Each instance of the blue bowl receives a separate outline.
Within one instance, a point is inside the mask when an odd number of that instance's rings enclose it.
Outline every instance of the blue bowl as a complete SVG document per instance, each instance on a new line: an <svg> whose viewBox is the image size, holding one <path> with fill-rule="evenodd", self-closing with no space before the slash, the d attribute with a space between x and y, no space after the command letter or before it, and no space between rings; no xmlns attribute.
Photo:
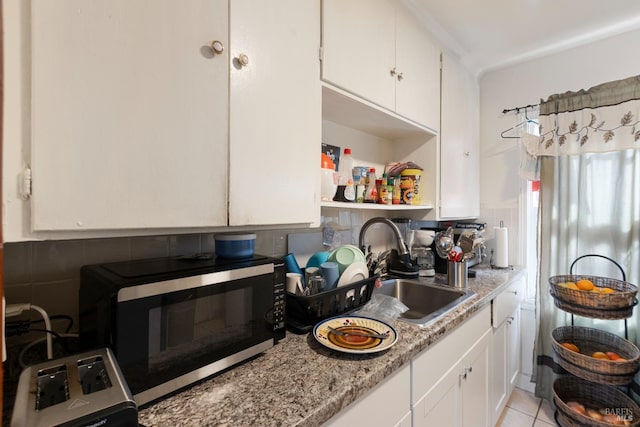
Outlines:
<svg viewBox="0 0 640 427"><path fill-rule="evenodd" d="M317 267L319 268L321 264L327 261L329 256L329 252L323 251L319 252L317 252L312 255L307 262L305 269L306 268L313 267Z"/></svg>
<svg viewBox="0 0 640 427"><path fill-rule="evenodd" d="M215 255L223 258L236 259L248 258L254 255L255 248L256 234L250 233L224 233L214 235L215 243Z"/></svg>

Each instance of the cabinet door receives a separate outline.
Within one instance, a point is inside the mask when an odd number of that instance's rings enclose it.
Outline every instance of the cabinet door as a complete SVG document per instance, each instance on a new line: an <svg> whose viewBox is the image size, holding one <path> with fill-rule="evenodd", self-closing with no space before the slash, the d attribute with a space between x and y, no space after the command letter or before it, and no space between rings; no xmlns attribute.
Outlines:
<svg viewBox="0 0 640 427"><path fill-rule="evenodd" d="M231 82L230 107L230 130L229 225L311 223L320 219L319 199L320 181L319 166L321 138L321 98L318 57L320 26L320 10L314 0L274 0L267 2L257 2L250 0L235 0L230 3L231 42L230 51ZM246 66L239 61L246 57Z"/></svg>
<svg viewBox="0 0 640 427"><path fill-rule="evenodd" d="M343 426L347 427L358 426L405 426L410 419L407 415L410 411L410 364L406 364L365 395L354 402L323 425L325 426L338 427Z"/></svg>
<svg viewBox="0 0 640 427"><path fill-rule="evenodd" d="M395 65L395 0L322 0L323 21L322 28L322 44L323 48L322 75L323 80L391 110L395 111L395 79L391 72Z"/></svg>
<svg viewBox="0 0 640 427"><path fill-rule="evenodd" d="M396 68L398 73L396 77L396 112L403 116L437 131L440 126L440 51L439 47L414 15L407 9L399 5L397 9L396 28Z"/></svg>
<svg viewBox="0 0 640 427"><path fill-rule="evenodd" d="M508 360L507 347L507 320L493 329L491 360L492 362L491 389L491 399L492 417L495 425L502 412L508 399L507 361Z"/></svg>
<svg viewBox="0 0 640 427"><path fill-rule="evenodd" d="M454 426L459 426L461 422L460 404L459 400L461 380L461 373L457 364L437 381L433 386L412 408L413 416L413 427Z"/></svg>
<svg viewBox="0 0 640 427"><path fill-rule="evenodd" d="M506 333L507 337L507 363L508 393L510 394L513 390L517 382L520 371L520 354L521 356L520 345L521 336L520 331L520 307L518 307L507 321L507 329Z"/></svg>
<svg viewBox="0 0 640 427"><path fill-rule="evenodd" d="M460 64L447 55L443 53L442 76L442 93L440 145L441 149L440 162L440 206L439 215L440 219L453 218L476 218L479 214L479 90L475 78Z"/></svg>
<svg viewBox="0 0 640 427"><path fill-rule="evenodd" d="M463 374L461 382L461 407L462 421L461 425L464 427L476 427L489 426L491 421L489 402L489 386L490 360L489 355L490 349L489 345L492 332L488 330L465 357L462 363L462 368Z"/></svg>
<svg viewBox="0 0 640 427"><path fill-rule="evenodd" d="M494 423L498 420L516 384L520 370L520 306L524 293L524 278L519 278L514 281L492 301L492 320L493 328L491 350L492 367L490 405L492 409L492 417Z"/></svg>
<svg viewBox="0 0 640 427"><path fill-rule="evenodd" d="M208 46L216 39L227 45L228 19L226 0L190 0L182 2L158 0L150 8L148 3L123 0L53 2L46 0L33 0L31 4L32 15L31 102L32 126L31 142L33 187L32 206L32 229L38 230L118 229L211 226L226 225L228 89L227 51L215 56Z"/></svg>

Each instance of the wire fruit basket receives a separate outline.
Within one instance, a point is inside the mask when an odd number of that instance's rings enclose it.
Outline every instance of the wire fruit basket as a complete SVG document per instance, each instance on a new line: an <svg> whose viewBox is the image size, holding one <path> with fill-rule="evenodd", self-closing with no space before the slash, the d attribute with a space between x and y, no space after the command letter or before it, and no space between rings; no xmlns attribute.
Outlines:
<svg viewBox="0 0 640 427"><path fill-rule="evenodd" d="M638 287L625 281L603 277L587 275L558 275L549 278L550 292L557 307L565 311L582 316L601 319L622 319L630 317L637 302L636 296ZM579 290L566 287L566 283L574 283L585 279L591 281L596 287L613 289L613 293L605 293L594 291Z"/></svg>
<svg viewBox="0 0 640 427"><path fill-rule="evenodd" d="M637 290L636 286L626 281L626 275L623 269L617 262L610 258L599 254L585 254L574 260L570 267L570 274L549 277L550 293L554 299L554 304L559 308L570 313L582 316L600 319L625 319L632 316L634 307L638 302L636 298ZM579 260L591 257L603 258L614 264L620 271L622 280L605 277L589 275L575 275L573 271L574 267ZM566 286L568 282L576 283L585 279L591 281L597 290L607 289L610 293L597 292L572 288Z"/></svg>
<svg viewBox="0 0 640 427"><path fill-rule="evenodd" d="M573 326L563 326L552 330L552 346L558 357L557 362L566 370L576 376L586 380L609 385L626 385L632 382L635 374L638 370L638 361L640 357L640 350L632 342L611 333L592 328ZM601 359L592 357L594 352L608 353L612 352L622 359L616 360ZM579 353L563 346L562 343L569 343L578 347Z"/></svg>
<svg viewBox="0 0 640 427"><path fill-rule="evenodd" d="M610 427L614 425L604 417L624 423L619 425L640 426L640 407L627 395L613 386L593 383L574 377L562 377L555 380L553 387L553 399L557 409L556 419L561 426L566 427ZM603 416L604 420L598 420L576 410L567 404L569 402L577 402L585 407L598 412Z"/></svg>

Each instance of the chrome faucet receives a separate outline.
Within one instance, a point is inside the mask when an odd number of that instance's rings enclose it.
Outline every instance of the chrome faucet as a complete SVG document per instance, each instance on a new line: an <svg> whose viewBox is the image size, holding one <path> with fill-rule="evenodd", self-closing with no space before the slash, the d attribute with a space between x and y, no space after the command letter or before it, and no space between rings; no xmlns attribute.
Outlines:
<svg viewBox="0 0 640 427"><path fill-rule="evenodd" d="M391 228L395 236L397 245L397 250L392 250L389 255L388 268L388 272L403 277L418 277L418 266L412 264L410 256L409 249L403 239L400 231L396 225L389 219L382 217L375 217L363 223L359 235L359 246L364 253L367 253L364 241L365 234L370 226L377 223L384 224Z"/></svg>
<svg viewBox="0 0 640 427"><path fill-rule="evenodd" d="M365 234L368 228L375 223L379 223L388 225L392 230L396 238L398 250L399 255L404 255L409 253L408 249L397 226L390 220L386 218L382 217L374 217L364 223L360 231L359 236L359 245L361 249L365 252L364 240Z"/></svg>

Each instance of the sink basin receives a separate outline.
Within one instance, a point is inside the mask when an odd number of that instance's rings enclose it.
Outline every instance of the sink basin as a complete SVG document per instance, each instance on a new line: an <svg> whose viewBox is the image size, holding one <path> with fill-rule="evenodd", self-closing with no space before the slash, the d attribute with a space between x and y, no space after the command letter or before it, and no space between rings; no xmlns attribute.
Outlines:
<svg viewBox="0 0 640 427"><path fill-rule="evenodd" d="M432 284L423 283L417 280L403 279L390 279L382 282L382 286L374 289L373 293L386 295L396 297L410 309L400 316L400 320L410 323L425 326L430 323L441 317L471 297L475 295L473 291Z"/></svg>

